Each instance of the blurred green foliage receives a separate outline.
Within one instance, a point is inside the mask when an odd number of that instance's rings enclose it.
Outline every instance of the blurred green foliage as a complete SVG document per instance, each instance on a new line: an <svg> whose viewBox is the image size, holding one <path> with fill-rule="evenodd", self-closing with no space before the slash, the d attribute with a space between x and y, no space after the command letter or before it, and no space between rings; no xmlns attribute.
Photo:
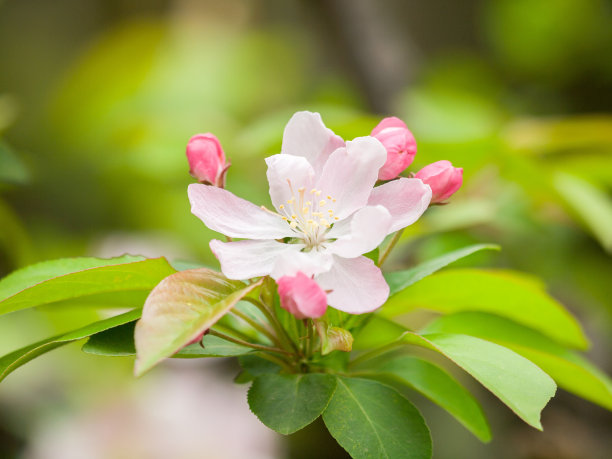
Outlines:
<svg viewBox="0 0 612 459"><path fill-rule="evenodd" d="M295 110L320 111L326 124L347 139L368 134L382 116L369 108L367 89L354 77L360 70L345 56L373 48L366 35L342 41L343 22L322 15L330 11L312 6L321 3L235 0L228 2L156 1L144 6L130 1L26 0L0 3L0 218L0 275L39 260L82 255L119 255L127 251L216 265L207 242L216 235L190 214L185 188L191 182L183 151L188 138L198 132L215 132L233 164L228 176L228 189L256 203L269 204L263 157L279 151L283 126ZM464 3L471 20L469 31L449 26L454 19L437 13L444 2L422 3L419 14L409 14L410 2L381 1L371 12L379 13L384 25L401 29L400 40L408 40L420 50L421 60L406 59L415 78L402 77L406 84L385 104L389 113L403 118L416 136L419 152L410 171L444 158L464 168L465 185L448 206L433 209L407 232L389 267L410 265L471 243L494 242L502 245L502 253L484 251L457 265L507 267L540 275L556 297L581 318L594 345L593 358L610 373L610 362L599 360L612 342L612 303L609 286L612 275L612 26L610 3L603 0L502 0ZM83 325L99 317L97 312L13 313L0 323L0 350ZM25 387L37 387L36 378L43 374L52 381L66 381L66 376L46 372L54 365L36 364L21 376ZM19 435L28 435L25 423L7 423ZM441 444L438 457L456 457L453 450ZM428 42L419 20L437 37ZM394 43L374 49L374 55L387 53ZM61 369L75 364L57 357ZM344 23L358 19L346 10ZM603 447L594 440L593 452Z"/></svg>

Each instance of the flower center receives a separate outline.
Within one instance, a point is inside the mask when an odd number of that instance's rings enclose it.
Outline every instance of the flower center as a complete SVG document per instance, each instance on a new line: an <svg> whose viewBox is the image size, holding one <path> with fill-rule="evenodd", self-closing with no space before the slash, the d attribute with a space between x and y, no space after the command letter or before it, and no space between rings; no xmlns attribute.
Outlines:
<svg viewBox="0 0 612 459"><path fill-rule="evenodd" d="M305 244L307 250L318 249L326 242L326 234L334 222L339 219L334 214L334 206L336 199L329 195L323 196L321 190L314 188L307 192L305 188L301 187L295 192L290 181L287 181L292 194L285 204L278 205L281 213L281 218L287 222L297 235Z"/></svg>

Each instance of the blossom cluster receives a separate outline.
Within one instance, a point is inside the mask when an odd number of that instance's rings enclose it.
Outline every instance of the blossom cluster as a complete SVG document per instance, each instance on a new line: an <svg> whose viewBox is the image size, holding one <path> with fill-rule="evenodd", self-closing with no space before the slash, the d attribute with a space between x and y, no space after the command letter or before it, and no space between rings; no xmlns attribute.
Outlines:
<svg viewBox="0 0 612 459"><path fill-rule="evenodd" d="M329 306L353 314L370 312L380 307L388 298L389 288L379 267L366 254L377 248L389 234L396 232L415 222L430 205L445 202L462 185L462 169L453 167L449 161L434 162L408 177L400 176L413 161L417 150L415 138L402 120L392 117L383 119L369 135L345 141L326 127L318 113L298 112L289 121L284 131L281 153L266 158L267 172L272 209L253 204L224 189L225 177L229 164L217 138L211 134L199 134L191 138L186 149L192 175L201 183L189 185L188 193L193 213L209 228L228 237L228 243L213 239L209 245L220 263L223 274L229 279L242 280L268 275L277 282L281 305L299 319L321 317Z"/></svg>

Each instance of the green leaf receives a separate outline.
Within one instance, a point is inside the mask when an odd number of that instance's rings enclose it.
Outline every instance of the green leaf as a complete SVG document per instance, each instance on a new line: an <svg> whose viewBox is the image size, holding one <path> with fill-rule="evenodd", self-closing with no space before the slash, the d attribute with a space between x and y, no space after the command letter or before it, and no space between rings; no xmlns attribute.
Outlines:
<svg viewBox="0 0 612 459"><path fill-rule="evenodd" d="M142 317L136 325L135 338L137 353L135 373L138 377L165 358L170 357L198 337L213 325L239 301L261 284L263 280L247 285L242 282L229 280L219 273L205 268L181 271L166 278L152 291L144 305Z"/></svg>
<svg viewBox="0 0 612 459"><path fill-rule="evenodd" d="M99 304L116 308L108 294L113 292L123 296L126 291L149 291L163 278L175 272L164 258L148 259L141 257L126 255L121 257L108 259L92 258L77 258L48 261L35 264L14 272L0 281L0 314L52 303L63 302L76 298L94 296L102 295L103 301L98 296ZM135 307L142 304L130 304Z"/></svg>
<svg viewBox="0 0 612 459"><path fill-rule="evenodd" d="M500 246L493 244L475 244L447 253L443 255L427 261L407 270L385 273L384 276L390 288L390 296L399 292L427 276L462 258L464 258L476 252L484 250L500 250Z"/></svg>
<svg viewBox="0 0 612 459"><path fill-rule="evenodd" d="M106 356L128 356L137 354L134 342L134 330L136 321L112 328L96 334L92 335L82 348L83 351L87 353ZM253 351L253 349L230 342L212 335L205 335L201 342L191 344L185 347L172 356L178 358L219 357L226 357L237 356L247 354Z"/></svg>
<svg viewBox="0 0 612 459"><path fill-rule="evenodd" d="M401 355L376 366L377 371L389 376L394 380L416 390L446 410L483 442L488 442L491 438L490 428L479 403L464 387L445 371L439 367L429 362L413 356Z"/></svg>
<svg viewBox="0 0 612 459"><path fill-rule="evenodd" d="M556 386L555 382L535 364L514 352L497 344L467 335L451 334L430 334L421 336L412 332L406 332L403 338L404 342L427 348L441 353L466 371L501 400L529 425L541 430L540 415L541 411L555 394Z"/></svg>
<svg viewBox="0 0 612 459"><path fill-rule="evenodd" d="M607 194L590 183L578 177L565 173L557 173L554 180L555 188L564 200L600 243L607 252L612 253L612 200Z"/></svg>
<svg viewBox="0 0 612 459"><path fill-rule="evenodd" d="M553 378L560 387L606 408L612 410L612 380L582 356L563 347L538 332L503 318L488 314L465 312L439 318L427 326L425 332L430 333L457 333L469 335L495 342L513 350L536 364Z"/></svg>
<svg viewBox="0 0 612 459"><path fill-rule="evenodd" d="M281 372L281 367L275 363L272 362L261 357L261 353L258 352L247 355L239 356L238 360L243 370L253 376L257 376L265 374L276 373Z"/></svg>
<svg viewBox="0 0 612 459"><path fill-rule="evenodd" d="M426 278L393 296L379 312L383 317L394 318L420 308L447 314L464 311L479 311L497 314L533 328L558 341L571 347L584 349L589 344L578 323L563 306L546 293L541 283L528 275L507 271L489 271L473 269L457 269L440 272Z"/></svg>
<svg viewBox="0 0 612 459"><path fill-rule="evenodd" d="M13 371L22 365L39 356L58 347L65 345L71 342L86 338L91 335L126 323L132 321L140 315L140 308L126 313L90 324L82 328L35 343L31 345L12 352L0 358L0 381Z"/></svg>
<svg viewBox="0 0 612 459"><path fill-rule="evenodd" d="M431 457L432 449L429 431L420 413L408 400L395 390L376 381L352 378L338 377L338 382L333 396L323 415L323 419L330 433L345 450L355 459L386 458L420 459Z"/></svg>
<svg viewBox="0 0 612 459"><path fill-rule="evenodd" d="M248 399L249 407L262 423L279 433L287 435L295 432L307 426L320 416L327 406L334 392L336 385L336 378L331 375L312 373L310 374L264 374L256 377L248 393Z"/></svg>

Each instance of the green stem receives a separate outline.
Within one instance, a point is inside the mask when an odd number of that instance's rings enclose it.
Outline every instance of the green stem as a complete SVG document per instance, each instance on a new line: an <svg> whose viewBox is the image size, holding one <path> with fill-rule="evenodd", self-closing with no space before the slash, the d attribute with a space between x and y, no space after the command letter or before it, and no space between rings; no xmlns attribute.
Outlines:
<svg viewBox="0 0 612 459"><path fill-rule="evenodd" d="M402 230L397 231L385 249L385 250L381 256L379 258L378 265L380 268L389 255L392 250L400 239L404 229L400 229Z"/></svg>
<svg viewBox="0 0 612 459"><path fill-rule="evenodd" d="M263 351L270 352L279 353L289 355L293 355L292 353L282 349L263 345L252 343L224 334L210 328L209 334L234 343L240 345Z"/></svg>
<svg viewBox="0 0 612 459"><path fill-rule="evenodd" d="M250 325L255 329L270 339L276 346L282 347L282 345L276 336L270 330L241 311L235 308L233 308L230 312L238 317Z"/></svg>
<svg viewBox="0 0 612 459"><path fill-rule="evenodd" d="M262 353L258 356L276 364L280 366L287 371L291 373L295 373L295 369L286 361L281 358L277 357L277 356L265 353Z"/></svg>
<svg viewBox="0 0 612 459"><path fill-rule="evenodd" d="M285 348L289 349L293 349L294 351L299 352L297 347L282 325L278 319L275 314L273 314L267 306L256 299L250 297L246 297L242 299L247 301L256 306L266 317L270 322L277 334L277 338L283 342Z"/></svg>

